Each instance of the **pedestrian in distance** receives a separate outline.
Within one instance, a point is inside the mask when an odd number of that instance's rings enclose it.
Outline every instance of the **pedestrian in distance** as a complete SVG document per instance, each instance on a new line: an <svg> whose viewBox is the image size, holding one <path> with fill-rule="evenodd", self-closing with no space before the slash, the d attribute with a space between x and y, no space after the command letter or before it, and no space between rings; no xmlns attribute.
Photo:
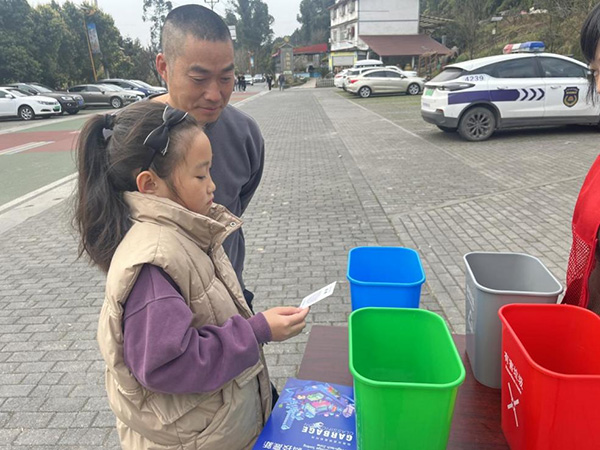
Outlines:
<svg viewBox="0 0 600 450"><path fill-rule="evenodd" d="M572 226L573 240L567 267L567 289L562 303L572 304L587 308L600 315L600 249L598 245L600 234L600 155L588 171L576 203L572 220ZM588 99L597 102L600 89L600 3L588 15L581 30L580 41L582 52L589 65L591 72Z"/></svg>
<svg viewBox="0 0 600 450"><path fill-rule="evenodd" d="M105 300L100 314L97 338L100 350L106 364L106 385L108 401L117 419L117 429L122 448L128 450L159 448L166 450L197 449L251 449L272 408L272 393L262 347L266 342L287 340L303 330L308 309L279 307L254 315L247 305L233 268L221 244L242 222L224 207L213 202L216 187L210 173L212 158L211 144L201 125L188 113L157 102L140 102L115 115L95 115L87 121L78 139L78 179L75 222L80 233L80 254L87 253L93 263L106 273Z"/></svg>
<svg viewBox="0 0 600 450"><path fill-rule="evenodd" d="M272 89L273 77L271 74L268 74L266 78L268 86L269 91L273 90Z"/></svg>
<svg viewBox="0 0 600 450"><path fill-rule="evenodd" d="M285 77L282 72L282 74L280 74L278 78L279 88L280 91L283 91L285 87Z"/></svg>
<svg viewBox="0 0 600 450"><path fill-rule="evenodd" d="M239 89L239 83L238 76L234 76L234 91L238 91Z"/></svg>
<svg viewBox="0 0 600 450"><path fill-rule="evenodd" d="M219 16L211 10L200 5L188 4L173 9L167 16L161 32L162 51L156 58L156 69L168 86L168 94L151 97L154 101L165 103L190 113L199 123L205 126L205 132L213 146L213 164L211 174L219 188L215 195L215 201L223 205L236 216L242 216L260 183L264 164L264 141L257 123L249 116L228 103L232 93L235 80L233 43L227 26ZM242 230L238 229L222 244L232 263L248 304L252 308L253 293L246 289L243 277L245 253L245 242ZM243 89L242 81L245 77L239 76L239 89Z"/></svg>

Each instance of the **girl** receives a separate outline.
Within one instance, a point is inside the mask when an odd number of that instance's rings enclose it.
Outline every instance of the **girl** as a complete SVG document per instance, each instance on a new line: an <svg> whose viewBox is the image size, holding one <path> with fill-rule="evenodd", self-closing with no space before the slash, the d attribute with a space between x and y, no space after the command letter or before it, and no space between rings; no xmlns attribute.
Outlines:
<svg viewBox="0 0 600 450"><path fill-rule="evenodd" d="M598 237L600 229L600 156L589 170L579 194L573 215L572 223L573 239L567 270L567 287L563 302L588 308L600 315L600 251L598 244ZM597 94L600 90L600 3L592 11L588 16L582 28L580 42L583 54L589 64L593 75L591 79L588 100L597 101Z"/></svg>
<svg viewBox="0 0 600 450"><path fill-rule="evenodd" d="M85 124L78 142L78 188L75 220L81 235L80 252L86 252L94 263L107 273L105 301L99 318L98 343L106 365L106 387L109 403L117 418L117 428L123 449L250 449L259 434L271 409L271 388L261 347L268 341L281 341L297 335L304 327L308 310L290 307L275 308L253 316L247 306L234 271L221 246L224 239L242 223L223 207L212 202L215 187L210 175L212 154L209 140L192 117L184 112L156 102L143 102L128 107L116 115L95 116Z"/></svg>

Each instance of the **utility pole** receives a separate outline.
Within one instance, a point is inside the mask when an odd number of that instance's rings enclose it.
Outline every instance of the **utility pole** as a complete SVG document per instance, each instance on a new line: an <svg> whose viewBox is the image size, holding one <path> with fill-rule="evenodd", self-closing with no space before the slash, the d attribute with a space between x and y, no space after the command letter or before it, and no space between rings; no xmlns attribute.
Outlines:
<svg viewBox="0 0 600 450"><path fill-rule="evenodd" d="M207 3L210 4L211 8L211 10L214 10L214 5L218 3L219 3L220 0L204 0L206 4Z"/></svg>

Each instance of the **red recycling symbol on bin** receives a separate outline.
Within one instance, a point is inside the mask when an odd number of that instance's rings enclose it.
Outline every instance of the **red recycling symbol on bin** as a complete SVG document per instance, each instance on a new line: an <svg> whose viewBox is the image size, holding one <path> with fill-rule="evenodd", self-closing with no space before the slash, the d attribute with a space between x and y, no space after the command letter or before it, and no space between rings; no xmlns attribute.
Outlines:
<svg viewBox="0 0 600 450"><path fill-rule="evenodd" d="M508 409L513 411L516 424L516 427L519 427L518 419L517 414L516 408L519 403L520 403L519 399L516 399L513 394L510 382L507 382L511 401L507 406Z"/></svg>

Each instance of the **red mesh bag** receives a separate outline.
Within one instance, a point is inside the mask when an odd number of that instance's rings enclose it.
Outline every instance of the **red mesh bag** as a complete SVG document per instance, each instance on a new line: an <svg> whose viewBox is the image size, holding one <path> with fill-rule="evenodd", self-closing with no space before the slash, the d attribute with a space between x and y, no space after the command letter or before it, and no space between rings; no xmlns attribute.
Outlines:
<svg viewBox="0 0 600 450"><path fill-rule="evenodd" d="M594 247L586 242L577 235L573 226L573 240L567 268L567 287L565 295L562 302L568 304L586 307L588 302L588 285L587 281L590 273L593 267L594 257ZM590 255L592 258L592 266L588 269L590 262Z"/></svg>
<svg viewBox="0 0 600 450"><path fill-rule="evenodd" d="M588 306L588 280L596 262L595 252L597 244L597 235L600 224L600 157L598 157L590 169L587 175L579 194L573 215L572 228L573 240L568 263L567 274L567 287L563 302L584 307Z"/></svg>

